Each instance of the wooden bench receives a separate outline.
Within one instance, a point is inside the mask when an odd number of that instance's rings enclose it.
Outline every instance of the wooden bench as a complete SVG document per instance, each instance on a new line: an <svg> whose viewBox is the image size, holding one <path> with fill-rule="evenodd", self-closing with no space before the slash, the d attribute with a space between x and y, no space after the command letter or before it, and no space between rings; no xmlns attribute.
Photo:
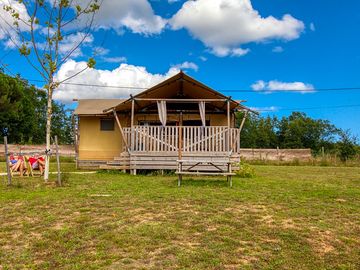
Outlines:
<svg viewBox="0 0 360 270"><path fill-rule="evenodd" d="M178 186L181 186L182 176L185 175L193 175L220 176L226 176L229 183L230 187L232 187L232 176L236 175L232 171L232 163L229 158L223 159L213 159L206 159L198 160L200 159L184 160L177 160L178 169L176 173L178 176Z"/></svg>

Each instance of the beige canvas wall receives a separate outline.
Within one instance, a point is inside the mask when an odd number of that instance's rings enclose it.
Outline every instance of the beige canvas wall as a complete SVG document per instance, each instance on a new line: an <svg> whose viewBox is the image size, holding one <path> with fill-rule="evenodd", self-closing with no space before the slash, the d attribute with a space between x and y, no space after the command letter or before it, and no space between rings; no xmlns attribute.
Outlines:
<svg viewBox="0 0 360 270"><path fill-rule="evenodd" d="M100 117L90 116L84 116L80 117L79 126L79 160L112 160L114 157L119 156L122 148L122 141L121 134L118 127L115 122L115 131L100 131ZM124 125L123 121L121 121Z"/></svg>

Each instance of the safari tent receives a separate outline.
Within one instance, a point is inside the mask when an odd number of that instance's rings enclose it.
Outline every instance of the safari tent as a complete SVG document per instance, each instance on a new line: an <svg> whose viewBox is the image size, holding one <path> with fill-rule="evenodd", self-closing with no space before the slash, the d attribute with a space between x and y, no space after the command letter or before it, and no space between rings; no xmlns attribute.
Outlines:
<svg viewBox="0 0 360 270"><path fill-rule="evenodd" d="M134 173L138 170L153 170L176 169L178 158L188 158L193 159L207 157L229 157L236 162L240 160L240 135L241 127L235 127L235 111L250 111L239 102L216 91L181 72L176 75L138 94L125 99L114 99L78 100L78 106L74 113L77 119L76 143L77 163L79 167L98 167L106 169L118 169L129 170Z"/></svg>

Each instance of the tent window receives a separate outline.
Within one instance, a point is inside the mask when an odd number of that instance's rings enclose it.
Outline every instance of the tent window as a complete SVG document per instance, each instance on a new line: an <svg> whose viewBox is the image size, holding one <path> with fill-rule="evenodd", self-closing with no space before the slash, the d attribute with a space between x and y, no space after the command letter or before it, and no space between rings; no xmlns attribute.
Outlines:
<svg viewBox="0 0 360 270"><path fill-rule="evenodd" d="M114 119L100 119L100 130L103 131L114 131Z"/></svg>

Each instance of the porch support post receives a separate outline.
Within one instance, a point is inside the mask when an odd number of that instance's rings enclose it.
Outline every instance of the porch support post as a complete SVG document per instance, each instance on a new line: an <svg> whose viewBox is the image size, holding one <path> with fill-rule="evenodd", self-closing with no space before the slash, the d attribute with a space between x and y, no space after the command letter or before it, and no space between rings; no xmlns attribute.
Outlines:
<svg viewBox="0 0 360 270"><path fill-rule="evenodd" d="M133 97L131 95L132 100L130 101L132 102L131 105L131 151L134 151L134 144L135 144L134 140L135 136L134 132L134 115L135 101ZM136 169L131 169L131 165L130 168L133 175L136 175ZM130 158L131 160L131 156L130 154Z"/></svg>
<svg viewBox="0 0 360 270"><path fill-rule="evenodd" d="M181 111L180 113L179 126L179 130L178 137L179 135L178 150L178 159L181 160L182 158L182 151L183 137L182 139L183 135L183 128L182 130L183 122L183 115Z"/></svg>
<svg viewBox="0 0 360 270"><path fill-rule="evenodd" d="M182 158L183 132L182 125L183 127L183 114L184 113L180 112L179 119L179 124L178 129L179 127L178 136L178 158L179 162L177 162L178 166L178 168L177 168L179 173L178 176L178 187L180 187L182 179L182 174L181 176L182 168Z"/></svg>
<svg viewBox="0 0 360 270"><path fill-rule="evenodd" d="M121 134L123 141L127 150L128 152L129 150L128 145L126 140L125 137L124 132L121 125L120 121L115 110L113 110L113 113L115 118Z"/></svg>
<svg viewBox="0 0 360 270"><path fill-rule="evenodd" d="M227 137L227 143L228 141L227 145L228 151L229 153L231 149L230 150L231 145L230 140L230 131L231 125L230 108L230 96L227 101L227 124L228 128Z"/></svg>
<svg viewBox="0 0 360 270"><path fill-rule="evenodd" d="M131 149L133 152L134 148L134 111L135 105L135 101L132 97L131 112Z"/></svg>

